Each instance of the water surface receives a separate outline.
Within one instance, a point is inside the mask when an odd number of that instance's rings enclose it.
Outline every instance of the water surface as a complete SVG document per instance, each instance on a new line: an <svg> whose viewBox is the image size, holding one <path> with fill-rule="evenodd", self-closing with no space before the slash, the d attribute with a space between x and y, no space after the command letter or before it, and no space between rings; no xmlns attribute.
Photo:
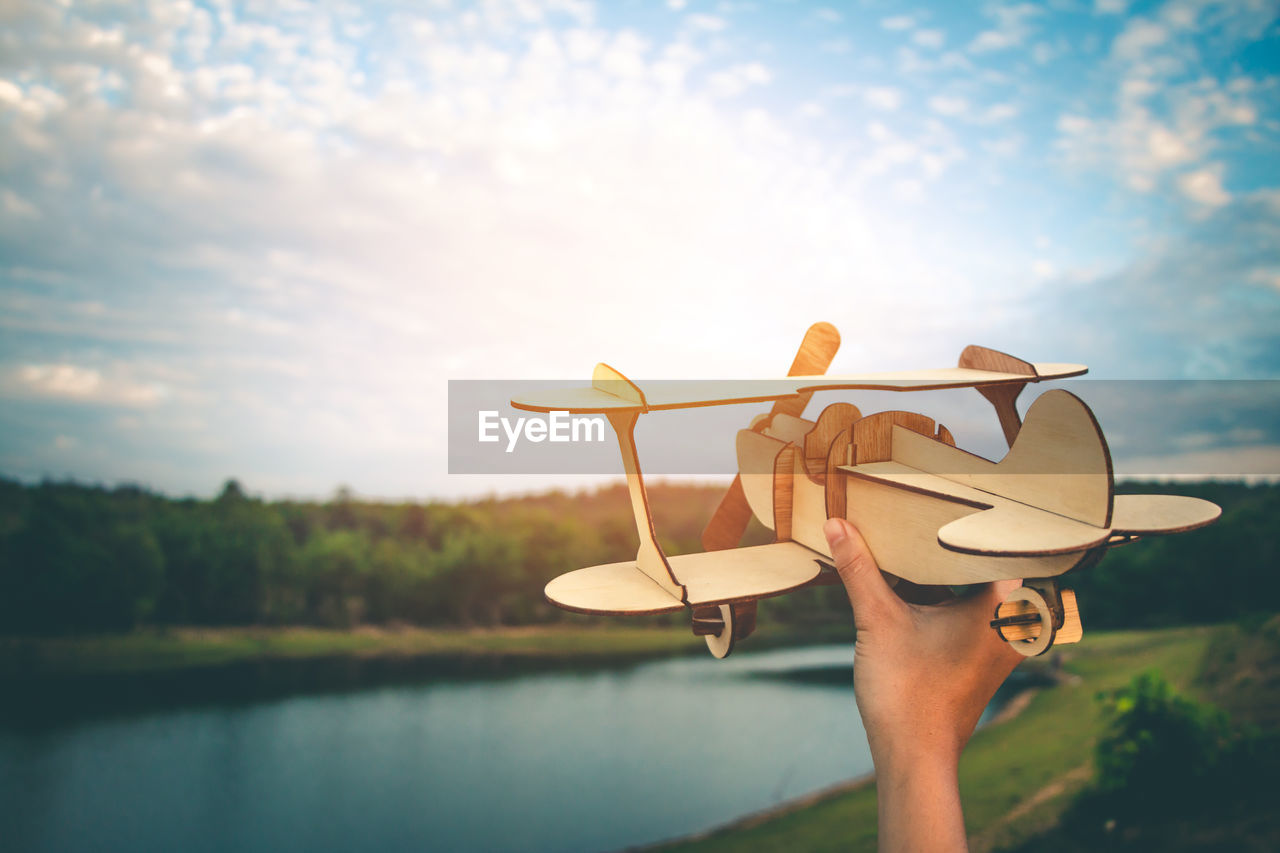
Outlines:
<svg viewBox="0 0 1280 853"><path fill-rule="evenodd" d="M545 673L484 681L449 680L224 708L179 710L0 736L0 846L9 851L280 851L575 850L608 850L696 832L872 770L852 693L850 645L738 654L726 660L683 658L590 673Z"/></svg>

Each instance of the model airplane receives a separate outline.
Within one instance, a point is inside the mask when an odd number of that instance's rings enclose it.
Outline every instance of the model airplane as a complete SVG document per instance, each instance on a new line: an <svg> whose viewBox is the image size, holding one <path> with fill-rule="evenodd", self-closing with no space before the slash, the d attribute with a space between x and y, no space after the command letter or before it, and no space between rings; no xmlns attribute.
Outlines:
<svg viewBox="0 0 1280 853"><path fill-rule="evenodd" d="M608 365L597 365L591 386L511 401L518 409L605 415L617 433L640 541L636 559L571 571L546 585L546 598L562 608L583 613L648 614L690 610L693 632L704 637L713 656L724 657L754 629L757 600L836 580L822 526L829 517L846 517L860 530L883 572L904 598L920 602L942 600L954 587L1005 579L1024 579L997 609L990 626L1024 655L1036 655L1083 636L1074 593L1057 585L1064 573L1096 564L1108 548L1145 535L1186 531L1212 523L1221 510L1209 501L1171 495L1115 495L1110 455L1098 423L1085 403L1064 390L1048 390L1032 403L1023 424L1015 400L1027 384L1085 374L1084 365L1031 363L982 347L967 347L954 368L840 376L823 376L839 345L839 333L827 323L810 327L785 382L658 383L641 388ZM739 473L701 537L706 552L668 557L657 543L634 440L638 416L651 411L771 400L775 405L736 436ZM974 387L993 404L1010 449L999 463L957 449L948 429L923 415L898 410L864 415L851 403L829 404L813 422L800 417L814 392L821 390L933 390ZM774 544L737 548L752 514L777 535Z"/></svg>

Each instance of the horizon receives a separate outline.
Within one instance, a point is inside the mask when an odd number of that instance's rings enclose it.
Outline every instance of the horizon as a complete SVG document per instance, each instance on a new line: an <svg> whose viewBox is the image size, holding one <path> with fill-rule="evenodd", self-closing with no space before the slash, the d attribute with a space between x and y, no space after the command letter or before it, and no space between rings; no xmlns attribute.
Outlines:
<svg viewBox="0 0 1280 853"><path fill-rule="evenodd" d="M472 494L454 497L435 497L366 495L339 483L326 495L274 495L248 488L242 478L228 476L214 490L204 493L171 493L142 483L127 481L108 483L66 479L17 480L1 474L0 478L29 489L46 485L80 487L110 491L136 489L166 500L192 500L209 502L215 500L232 481L236 482L247 499L269 503L330 503L345 491L354 502L373 505L400 505L459 504L536 499L559 493L571 498L583 498L604 490L627 488L625 479L601 474L601 482L593 485L548 485L529 490ZM1280 474L1209 475L1205 474L1167 474L1163 475L1117 475L1115 485L1138 484L1240 485L1249 487L1280 485ZM720 482L710 479L681 479L677 477L646 477L646 488L660 490L666 488L727 489L732 477Z"/></svg>

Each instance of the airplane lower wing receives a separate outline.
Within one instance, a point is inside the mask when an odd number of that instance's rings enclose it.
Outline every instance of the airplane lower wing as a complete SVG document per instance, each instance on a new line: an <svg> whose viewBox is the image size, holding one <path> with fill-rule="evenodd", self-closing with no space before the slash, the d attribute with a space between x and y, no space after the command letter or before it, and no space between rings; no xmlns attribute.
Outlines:
<svg viewBox="0 0 1280 853"><path fill-rule="evenodd" d="M1080 552L1106 544L1112 531L993 496L993 502L1000 501L998 506L962 517L941 527L937 532L938 543L950 550L966 554L999 556L1044 556Z"/></svg>
<svg viewBox="0 0 1280 853"><path fill-rule="evenodd" d="M1221 515L1221 508L1207 500L1177 495L1124 495L1114 495L1112 526L1114 533L1138 535L1175 533L1188 531L1210 524Z"/></svg>
<svg viewBox="0 0 1280 853"><path fill-rule="evenodd" d="M682 602L664 590L638 569L634 561L609 564L576 570L553 579L545 588L545 598L564 609L585 613L624 614L652 614L678 611L684 608L748 601L780 595L811 583L821 572L823 555L795 542L788 541L759 546L667 557L673 573L687 589L688 601Z"/></svg>

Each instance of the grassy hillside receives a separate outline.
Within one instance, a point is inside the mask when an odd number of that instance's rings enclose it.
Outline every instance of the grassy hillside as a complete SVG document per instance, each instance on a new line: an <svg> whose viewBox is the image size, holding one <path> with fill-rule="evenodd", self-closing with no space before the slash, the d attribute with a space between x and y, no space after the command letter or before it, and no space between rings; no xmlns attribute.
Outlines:
<svg viewBox="0 0 1280 853"><path fill-rule="evenodd" d="M1062 684L1037 691L1024 711L1010 720L977 733L966 750L960 768L960 784L972 850L983 852L1031 843L1027 850L1041 849L1035 840L1046 842L1059 818L1093 776L1092 748L1105 724L1105 711L1096 694L1119 689L1141 670L1158 669L1177 688L1199 696L1225 697L1267 707L1280 693L1274 643L1255 641L1255 635L1238 628L1191 628L1086 634L1085 642L1064 652L1064 669L1068 676ZM668 849L684 851L873 851L876 846L876 794L873 782L796 810L746 822L697 840L674 844ZM1264 667L1255 674L1268 688L1247 701L1227 685L1245 678L1226 658Z"/></svg>

